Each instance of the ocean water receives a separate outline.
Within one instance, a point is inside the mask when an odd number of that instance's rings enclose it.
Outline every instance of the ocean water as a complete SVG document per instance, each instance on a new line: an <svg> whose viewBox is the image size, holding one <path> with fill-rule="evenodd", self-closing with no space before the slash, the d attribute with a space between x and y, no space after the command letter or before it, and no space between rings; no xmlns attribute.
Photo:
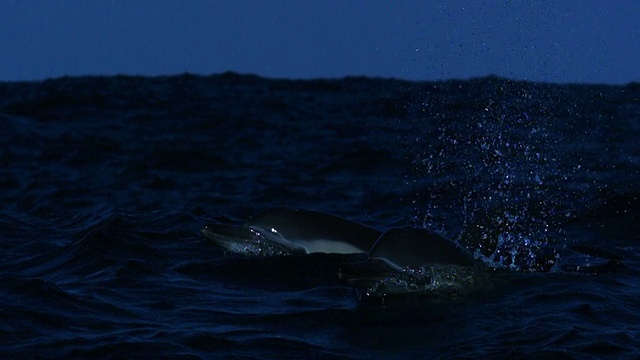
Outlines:
<svg viewBox="0 0 640 360"><path fill-rule="evenodd" d="M227 73L213 76L60 78L40 82L0 83L0 197L0 354L4 358L444 358L638 358L640 345L640 86L552 85L489 77L464 81L414 82L365 78L301 81L275 80ZM238 223L274 205L313 209L341 216L380 229L408 225L426 226L457 241L497 270L486 273L472 292L369 298L337 280L336 270L344 258L324 254L267 258L228 256L198 233L206 222Z"/></svg>

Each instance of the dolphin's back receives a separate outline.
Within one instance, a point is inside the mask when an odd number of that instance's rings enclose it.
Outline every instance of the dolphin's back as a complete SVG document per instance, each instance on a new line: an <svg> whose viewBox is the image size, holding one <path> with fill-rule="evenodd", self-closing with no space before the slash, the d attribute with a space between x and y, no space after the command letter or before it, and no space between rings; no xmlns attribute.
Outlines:
<svg viewBox="0 0 640 360"><path fill-rule="evenodd" d="M345 253L358 252L367 253L382 232L368 226L336 216L316 211L286 208L272 208L263 212L248 222L245 226L260 229L265 233L273 233L275 241L285 241L291 246L299 246L305 248L307 252L340 252Z"/></svg>
<svg viewBox="0 0 640 360"><path fill-rule="evenodd" d="M369 255L373 259L380 259L385 261L396 268L401 268L407 266L417 266L429 264L441 264L465 266L473 266L478 263L467 250L458 244L442 236L427 229L418 227L406 227L404 228L393 228L384 233L375 243L372 248Z"/></svg>

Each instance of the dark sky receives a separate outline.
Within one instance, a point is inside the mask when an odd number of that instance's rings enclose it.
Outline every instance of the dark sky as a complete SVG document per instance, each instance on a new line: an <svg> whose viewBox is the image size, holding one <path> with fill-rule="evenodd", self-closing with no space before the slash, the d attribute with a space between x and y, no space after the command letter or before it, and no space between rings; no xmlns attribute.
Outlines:
<svg viewBox="0 0 640 360"><path fill-rule="evenodd" d="M271 77L290 78L340 77L348 75L382 76L414 80L427 80L476 77L490 74L535 81L621 84L640 79L640 0L577 0L399 1L293 0L289 1L103 0L80 1L0 0L0 80L30 80L71 75L164 75L184 73L211 74L229 70Z"/></svg>

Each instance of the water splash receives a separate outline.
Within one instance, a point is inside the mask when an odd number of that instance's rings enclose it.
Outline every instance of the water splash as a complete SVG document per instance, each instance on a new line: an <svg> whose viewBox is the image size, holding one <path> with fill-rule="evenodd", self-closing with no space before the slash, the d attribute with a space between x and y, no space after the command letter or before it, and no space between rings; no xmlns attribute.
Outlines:
<svg viewBox="0 0 640 360"><path fill-rule="evenodd" d="M560 155L553 150L563 135L553 130L555 117L547 108L548 99L532 97L524 84L508 83L495 83L493 88L485 89L476 99L470 93L468 101L476 104L474 111L451 111L445 106L424 114L421 135L414 140L414 158L412 162L412 177L417 189L414 201L414 223L439 230L456 239L482 259L498 267L529 271L549 271L556 263L556 254L548 248L564 238L559 223L567 217L557 215L567 213L568 195L558 190L581 168L577 165L571 173L561 167Z"/></svg>

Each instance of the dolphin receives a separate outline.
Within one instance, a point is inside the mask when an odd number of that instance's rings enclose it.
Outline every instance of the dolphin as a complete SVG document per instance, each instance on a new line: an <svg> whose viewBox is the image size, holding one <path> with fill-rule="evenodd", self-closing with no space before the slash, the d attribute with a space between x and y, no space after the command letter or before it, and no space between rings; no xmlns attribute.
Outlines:
<svg viewBox="0 0 640 360"><path fill-rule="evenodd" d="M336 216L316 211L279 207L266 210L240 227L220 224L208 224L200 231L204 237L212 240L229 252L262 254L267 255L302 253L367 254L373 245L380 236L381 232L371 227Z"/></svg>

